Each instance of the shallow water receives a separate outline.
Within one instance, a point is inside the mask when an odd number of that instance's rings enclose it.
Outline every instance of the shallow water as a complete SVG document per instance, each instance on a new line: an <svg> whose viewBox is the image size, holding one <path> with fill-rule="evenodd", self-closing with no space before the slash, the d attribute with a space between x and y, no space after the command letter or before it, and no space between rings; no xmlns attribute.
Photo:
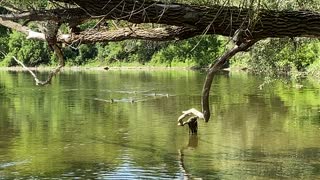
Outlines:
<svg viewBox="0 0 320 180"><path fill-rule="evenodd" d="M206 179L320 179L320 83L309 80L302 81L303 88L297 88L296 83L279 80L265 85L261 90L258 86L264 83L264 78L243 74L223 74L215 78L211 94L212 116L209 123L199 122L199 132L197 136L189 136L187 127L177 127L177 119L182 111L194 107L200 109L200 94L205 75L198 72L186 71L106 71L64 72L52 81L52 85L44 87L36 87L30 75L23 72L0 71L0 179L44 179L171 179L201 178Z"/></svg>

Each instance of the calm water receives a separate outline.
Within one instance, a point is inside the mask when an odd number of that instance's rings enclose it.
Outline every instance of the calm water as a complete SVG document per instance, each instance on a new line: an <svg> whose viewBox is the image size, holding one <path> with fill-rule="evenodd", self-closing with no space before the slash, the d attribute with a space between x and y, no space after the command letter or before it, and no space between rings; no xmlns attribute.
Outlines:
<svg viewBox="0 0 320 180"><path fill-rule="evenodd" d="M320 83L307 80L301 82L304 87L297 90L295 83L282 80L272 82L259 89L259 85L264 82L264 78L243 74L221 75L215 78L211 95L212 117L209 123L200 122L198 136L189 136L187 127L179 127L176 122L181 111L194 107L200 109L200 96L204 75L198 72L186 71L111 71L65 72L61 74L48 87L36 87L29 73L13 72L0 71L0 179L40 179L44 178L73 179L183 179L191 178L214 179L320 179ZM109 103L110 99L114 99L115 103Z"/></svg>

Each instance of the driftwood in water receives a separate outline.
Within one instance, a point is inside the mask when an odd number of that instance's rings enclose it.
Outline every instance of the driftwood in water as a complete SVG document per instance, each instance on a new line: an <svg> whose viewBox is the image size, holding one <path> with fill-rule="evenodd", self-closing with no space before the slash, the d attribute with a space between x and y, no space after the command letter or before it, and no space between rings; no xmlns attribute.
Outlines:
<svg viewBox="0 0 320 180"><path fill-rule="evenodd" d="M183 126L187 124L189 128L189 133L192 134L197 134L198 128L198 122L197 122L199 118L203 118L203 114L199 111L193 108L186 111L183 111L183 113L178 119L178 124L179 126ZM183 119L191 115L195 115L191 117L186 121L183 121Z"/></svg>
<svg viewBox="0 0 320 180"><path fill-rule="evenodd" d="M36 83L36 85L44 86L45 85L50 84L53 77L60 72L61 68L65 67L64 66L64 61L61 49L56 45L53 46L55 52L59 59L59 64L56 68L51 71L46 80L43 81L38 78L34 72L26 66L20 61L15 57L13 56L12 58L25 69L32 75Z"/></svg>
<svg viewBox="0 0 320 180"><path fill-rule="evenodd" d="M189 118L187 122L188 122L189 129L189 133L193 134L197 134L198 128L198 121L197 123L198 117L194 116L194 117Z"/></svg>
<svg viewBox="0 0 320 180"><path fill-rule="evenodd" d="M181 120L178 125L181 126L183 126L187 124L189 128L189 133L192 134L197 134L198 128L198 121L197 123L198 118L197 116L194 116L190 117L187 121L183 122L181 118Z"/></svg>
<svg viewBox="0 0 320 180"><path fill-rule="evenodd" d="M44 86L45 85L50 84L53 77L59 72L60 72L61 68L64 67L64 64L61 64L61 60L60 62L58 67L57 67L53 70L52 70L46 80L43 81L39 79L35 73L22 62L18 60L15 56L12 56L12 58L26 70L32 75L36 83L36 85ZM57 54L59 57L60 55L59 60L61 56L62 58L62 55L57 53ZM7 55L1 52L5 57ZM60 49L57 51L61 51ZM63 63L63 58L62 61Z"/></svg>

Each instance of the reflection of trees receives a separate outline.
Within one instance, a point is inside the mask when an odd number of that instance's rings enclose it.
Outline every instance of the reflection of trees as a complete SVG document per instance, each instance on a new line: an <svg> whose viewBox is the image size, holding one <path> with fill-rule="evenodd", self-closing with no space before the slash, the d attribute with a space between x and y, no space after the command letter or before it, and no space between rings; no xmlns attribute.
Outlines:
<svg viewBox="0 0 320 180"><path fill-rule="evenodd" d="M10 116L10 107L12 107L12 103L10 99L7 94L10 94L7 89L5 85L2 83L0 83L0 156L8 153L9 149L9 148L14 142L15 135L19 133L13 128L14 124L12 122L12 116ZM0 73L3 78L3 73L0 72ZM2 78L0 78L0 82L2 82Z"/></svg>
<svg viewBox="0 0 320 180"><path fill-rule="evenodd" d="M236 178L271 177L275 178L296 177L307 177L311 178L316 177L319 172L313 172L309 170L318 167L317 163L311 163L299 153L291 153L297 151L304 151L308 148L314 149L314 152L320 151L316 142L318 138L315 132L317 126L313 127L306 121L304 126L295 124L296 117L293 112L297 109L291 108L296 106L303 108L303 104L291 104L290 101L284 101L282 97L283 91L279 90L275 91L279 85L275 84L272 88L262 91L257 88L261 82L257 81L255 77L246 76L242 77L234 76L228 79L221 76L216 79L217 84L212 94L213 110L213 118L214 124L207 125L200 127L200 136L205 133L205 140L200 137L198 148L191 152L186 151L184 160L187 167L191 167L190 170L192 175L207 178L223 178L232 179ZM318 153L315 157L319 160ZM207 173L207 177L202 175ZM206 167L202 166L206 163Z"/></svg>
<svg viewBox="0 0 320 180"><path fill-rule="evenodd" d="M97 162L108 164L106 171L112 171L121 164L125 149L136 166L145 169L162 165L165 173L173 177L178 170L177 162L172 160L177 156L167 152L177 152L174 145L177 134L176 121L171 121L172 116L164 115L166 111L173 111L170 106L179 106L174 95L173 100L163 97L149 98L147 108L145 102L132 104L128 103L119 103L111 104L98 102L91 100L96 97L108 98L117 96L134 96L130 94L120 94L115 92L123 89L142 90L154 90L160 92L168 93L167 87L156 89L164 78L174 78L169 72L159 73L160 77L152 76L154 83L146 82L135 82L142 73L122 73L112 72L108 74L92 72L86 73L76 73L68 72L60 74L53 82L54 85L47 87L35 87L32 82L24 81L22 86L16 84L17 81L22 82L25 77L20 73L15 74L5 73L9 76L2 82L14 89L16 95L10 97L14 109L10 111L3 111L9 114L16 114L16 119L12 120L15 125L13 129L21 131L19 137L15 137L16 147L9 152L14 158L25 159L32 159L28 165L17 167L17 171L26 174L40 174L52 176L58 172L67 172L75 168L88 169L95 167ZM164 117L169 126L159 128L152 120L157 119L156 123L159 123L158 119ZM174 84L169 88L185 93L183 88L178 84ZM167 141L163 141L164 137L171 139L172 144L168 146ZM187 72L186 80L193 77ZM162 105L165 109L159 109ZM158 172L154 171L156 177Z"/></svg>
<svg viewBox="0 0 320 180"><path fill-rule="evenodd" d="M35 87L32 81L26 81L27 74L13 74L1 72L0 81L5 87L5 96L0 86L0 124L0 139L8 140L3 135L10 134L12 140L6 144L10 146L15 142L15 147L5 153L13 159L31 159L30 163L23 166L17 166L16 170L23 174L42 174L54 177L58 174L83 176L95 178L103 174L114 173L130 160L130 167L146 172L153 176L176 178L181 172L181 165L177 151L179 149L183 151L183 163L187 172L193 177L230 179L240 177L248 178L257 177L274 177L295 176L300 177L304 172L306 177L312 177L312 170L320 165L307 154L311 154L315 159L319 159L319 148L315 133L309 130L318 127L313 124L305 123L297 124L293 123L295 109L292 101L286 100L294 97L282 92L286 90L276 85L277 91L262 91L257 88L261 83L255 77L233 75L227 78L223 76L217 76L215 88L211 97L213 105L213 117L209 125L199 121L200 131L198 136L186 136L188 132L176 126L177 109L188 109L192 107L200 107L201 74L193 72L125 72L110 71L106 72L63 72L53 81L53 85L48 87ZM92 100L96 98L108 99L134 98L146 100L138 103L106 103ZM170 93L170 97L144 96L144 89L150 93ZM136 93L120 92L124 90L136 91ZM282 176L271 176L279 172ZM187 147L180 148L188 143ZM75 168L80 171L74 172Z"/></svg>
<svg viewBox="0 0 320 180"><path fill-rule="evenodd" d="M0 95L0 108L6 108L11 107L10 110L5 109L1 109L0 117L1 123L8 119L6 116L15 115L16 119L9 119L10 123L15 124L11 129L8 123L1 125L1 128L12 130L19 130L20 134L15 139L15 148L5 148L10 150L9 155L13 158L6 161L14 161L15 157L20 160L29 159L30 161L27 166L18 166L17 170L26 174L37 174L48 175L77 167L80 168L91 168L98 162L109 164L108 168L116 167L118 163L116 158L120 156L120 147L99 143L95 143L95 137L106 137L106 129L120 129L124 122L112 124L104 119L111 116L109 111L105 111L96 104L88 103L88 99L85 99L87 92L82 90L78 86L77 82L71 81L62 85L57 85L49 87L36 87L31 83L22 87L13 85L20 77L14 76L1 72L9 77L1 76L1 81L13 89L16 94L8 98ZM108 138L117 141L121 140L122 133L109 133ZM1 139L6 137L18 134L1 130ZM68 93L64 92L65 89L76 89L79 91ZM91 88L96 86L90 81L88 81ZM89 96L98 92L93 89ZM8 136L2 134L7 132ZM9 142L7 139L3 142ZM97 81L92 81L98 83Z"/></svg>

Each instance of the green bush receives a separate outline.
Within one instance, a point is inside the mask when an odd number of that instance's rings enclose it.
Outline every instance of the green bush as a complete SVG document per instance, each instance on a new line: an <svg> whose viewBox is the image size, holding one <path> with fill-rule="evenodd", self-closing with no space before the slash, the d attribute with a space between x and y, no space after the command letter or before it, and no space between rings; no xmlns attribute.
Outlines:
<svg viewBox="0 0 320 180"><path fill-rule="evenodd" d="M78 65L83 65L87 63L89 61L93 59L97 56L98 51L96 47L94 45L88 44L90 45L84 44L83 44L79 46L79 53L78 55L73 62L73 64Z"/></svg>
<svg viewBox="0 0 320 180"><path fill-rule="evenodd" d="M170 66L174 63L188 63L195 64L200 67L206 66L212 62L220 55L222 50L221 46L224 40L220 39L215 36L204 36L200 37L191 38L187 40L179 41L175 43L171 43L161 50L154 54L151 61L156 64L158 63L162 64L166 64Z"/></svg>
<svg viewBox="0 0 320 180"><path fill-rule="evenodd" d="M42 64L49 64L50 62L50 58L47 46L44 42L32 40L26 40L25 36L23 34L14 31L10 34L8 44L8 51L11 56L14 56L28 66L36 66ZM17 65L9 56L9 59L5 58L5 64L12 66Z"/></svg>
<svg viewBox="0 0 320 180"><path fill-rule="evenodd" d="M275 74L288 74L292 72L300 71L306 71L309 65L316 61L319 57L319 52L320 44L319 40L312 40L304 38L293 39L287 39L268 39L258 42L253 48L249 56L245 56L245 58L249 58L249 60L245 59L236 59L239 61L246 62L248 67L254 72L258 73Z"/></svg>

